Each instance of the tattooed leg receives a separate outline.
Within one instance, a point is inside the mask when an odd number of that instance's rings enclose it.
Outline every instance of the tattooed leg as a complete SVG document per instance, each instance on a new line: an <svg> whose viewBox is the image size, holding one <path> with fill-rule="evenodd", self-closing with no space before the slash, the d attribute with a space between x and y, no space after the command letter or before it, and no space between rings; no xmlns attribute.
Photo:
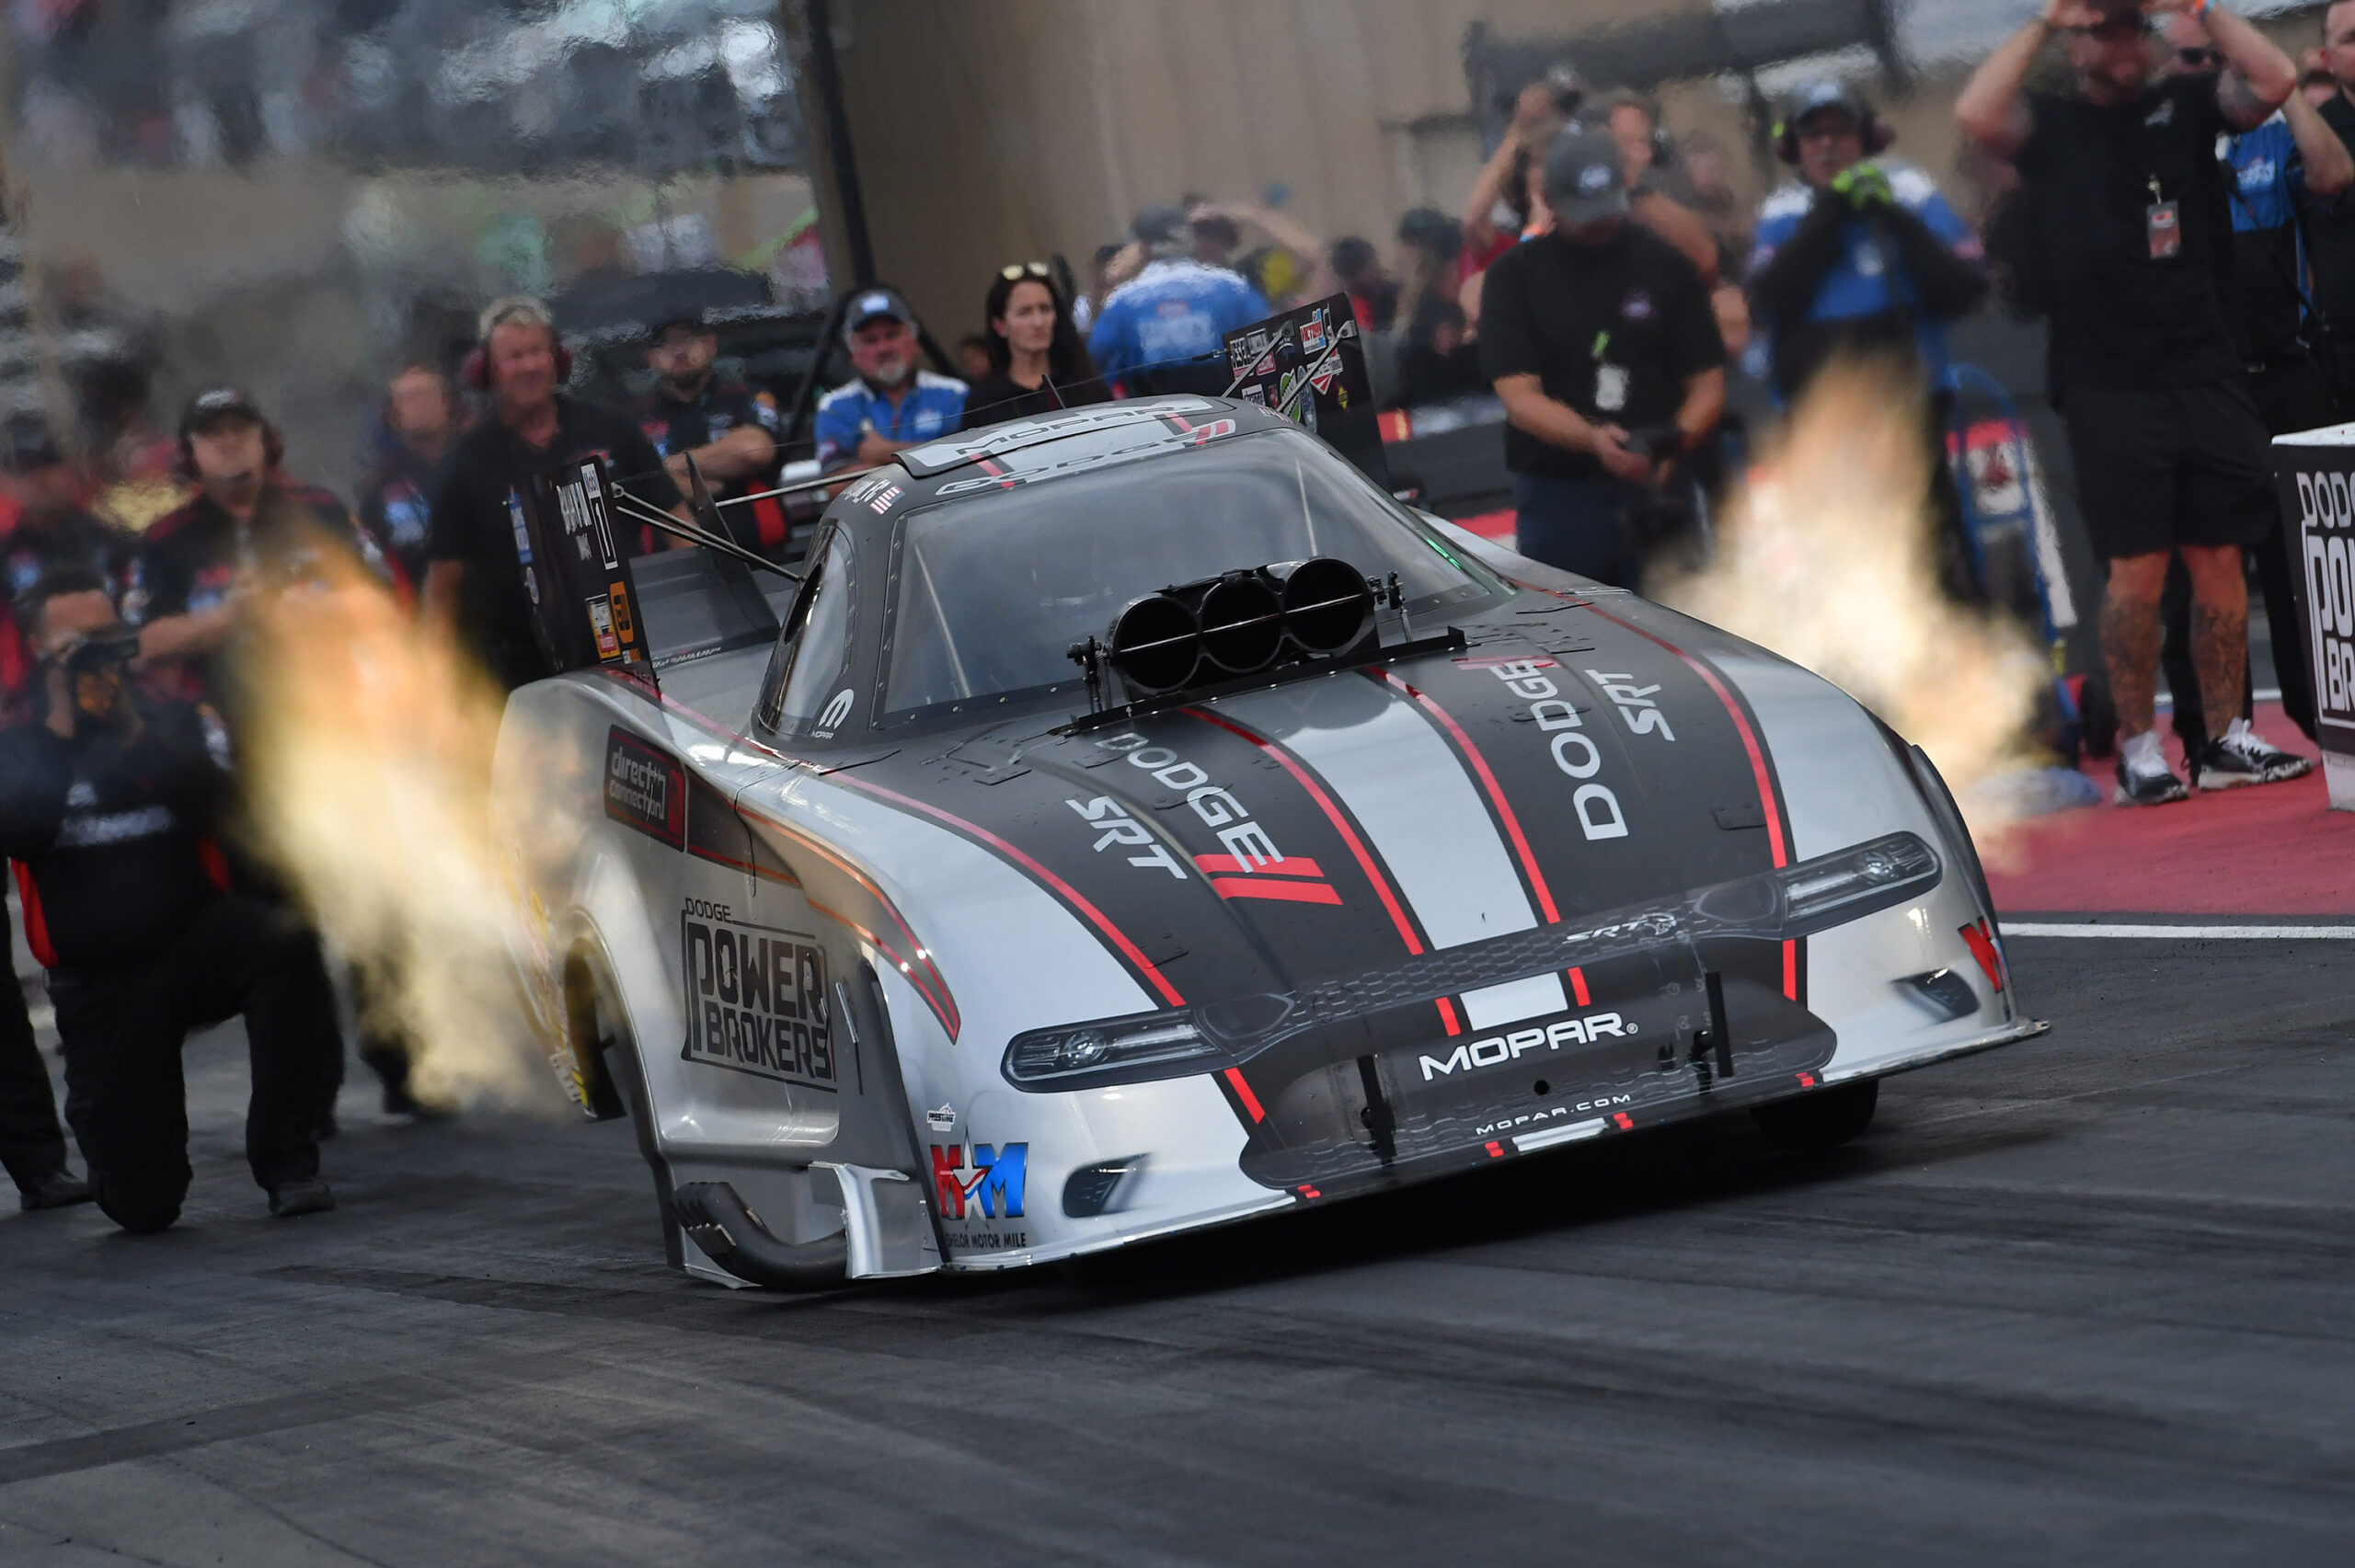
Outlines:
<svg viewBox="0 0 2355 1568"><path fill-rule="evenodd" d="M2233 719L2251 716L2243 710L2248 641L2246 586L2241 550L2236 547L2187 549L2183 552L2194 583L2190 623L2193 657L2202 701L2213 734L2221 737Z"/></svg>
<svg viewBox="0 0 2355 1568"><path fill-rule="evenodd" d="M2163 553L2112 560L2100 626L2101 644L2122 738L2131 738L2154 728L2155 689L2162 642L2160 599L2169 556Z"/></svg>

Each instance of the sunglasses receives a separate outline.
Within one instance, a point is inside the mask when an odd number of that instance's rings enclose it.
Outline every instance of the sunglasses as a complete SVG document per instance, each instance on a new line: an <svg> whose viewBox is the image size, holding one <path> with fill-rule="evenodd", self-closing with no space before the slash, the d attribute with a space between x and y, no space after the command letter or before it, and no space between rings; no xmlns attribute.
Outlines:
<svg viewBox="0 0 2355 1568"><path fill-rule="evenodd" d="M2211 48L2180 48L2175 52L2178 63L2188 67L2201 68L2211 66L2221 67L2224 63L2224 57L2221 50Z"/></svg>
<svg viewBox="0 0 2355 1568"><path fill-rule="evenodd" d="M1017 281L1026 278L1043 280L1051 280L1052 274L1047 264L1039 261L1009 264L1000 269L999 276L1006 281Z"/></svg>

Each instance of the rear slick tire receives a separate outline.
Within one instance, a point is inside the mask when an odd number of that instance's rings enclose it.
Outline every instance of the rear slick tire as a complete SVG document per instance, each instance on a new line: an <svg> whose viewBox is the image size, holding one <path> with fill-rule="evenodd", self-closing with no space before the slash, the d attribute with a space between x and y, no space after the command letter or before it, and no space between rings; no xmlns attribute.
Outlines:
<svg viewBox="0 0 2355 1568"><path fill-rule="evenodd" d="M1802 1153L1820 1153L1843 1146L1863 1134L1870 1127L1877 1106L1879 1080L1870 1079L1753 1108L1751 1114L1759 1131L1768 1141L1784 1150Z"/></svg>

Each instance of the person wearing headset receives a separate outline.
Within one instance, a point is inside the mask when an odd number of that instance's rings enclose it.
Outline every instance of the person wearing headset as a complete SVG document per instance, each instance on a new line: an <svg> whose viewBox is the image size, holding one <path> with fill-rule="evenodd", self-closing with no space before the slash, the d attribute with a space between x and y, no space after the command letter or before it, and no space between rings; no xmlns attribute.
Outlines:
<svg viewBox="0 0 2355 1568"><path fill-rule="evenodd" d="M141 663L149 679L175 696L214 704L236 731L243 702L232 678L230 648L243 629L242 612L247 594L314 579L329 553L347 553L381 578L388 574L384 558L340 500L324 489L293 480L283 472L284 441L244 390L224 384L202 391L188 404L178 428L181 465L200 486L196 496L147 530L132 565L122 608L125 620L139 629Z"/></svg>
<svg viewBox="0 0 2355 1568"><path fill-rule="evenodd" d="M1798 177L1769 197L1762 209L1749 269L1752 296L1766 329L1769 378L1777 397L1792 401L1824 364L1844 354L1891 353L1911 359L1933 384L1947 367L1946 325L1975 309L1987 292L1983 246L1927 176L1907 166L1879 159L1894 138L1861 93L1828 79L1802 87L1788 103L1774 135L1776 153Z"/></svg>
<svg viewBox="0 0 2355 1568"><path fill-rule="evenodd" d="M1720 280L1717 243L1704 220L1666 193L1663 177L1673 151L1672 142L1662 126L1657 104L1642 95L1623 91L1613 96L1604 105L1603 126L1619 145L1634 220L1684 254L1699 272L1706 286L1715 289Z"/></svg>
<svg viewBox="0 0 2355 1568"><path fill-rule="evenodd" d="M635 414L563 394L572 363L546 305L520 295L495 301L479 317L479 345L464 371L467 383L492 395L488 412L453 444L432 497L427 541L426 613L428 623L458 641L507 691L552 674L534 633L512 512L534 477L563 464L595 456L603 459L614 480L639 501L687 521L688 512L680 490Z"/></svg>

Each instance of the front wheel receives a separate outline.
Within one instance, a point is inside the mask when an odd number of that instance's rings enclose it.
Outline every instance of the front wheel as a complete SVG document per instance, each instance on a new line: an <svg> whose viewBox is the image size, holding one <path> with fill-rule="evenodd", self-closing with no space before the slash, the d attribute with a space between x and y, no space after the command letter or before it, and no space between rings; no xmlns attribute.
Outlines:
<svg viewBox="0 0 2355 1568"><path fill-rule="evenodd" d="M1879 1080L1870 1079L1753 1108L1751 1114L1761 1134L1778 1147L1797 1152L1821 1152L1839 1147L1862 1135L1871 1125L1877 1106Z"/></svg>

